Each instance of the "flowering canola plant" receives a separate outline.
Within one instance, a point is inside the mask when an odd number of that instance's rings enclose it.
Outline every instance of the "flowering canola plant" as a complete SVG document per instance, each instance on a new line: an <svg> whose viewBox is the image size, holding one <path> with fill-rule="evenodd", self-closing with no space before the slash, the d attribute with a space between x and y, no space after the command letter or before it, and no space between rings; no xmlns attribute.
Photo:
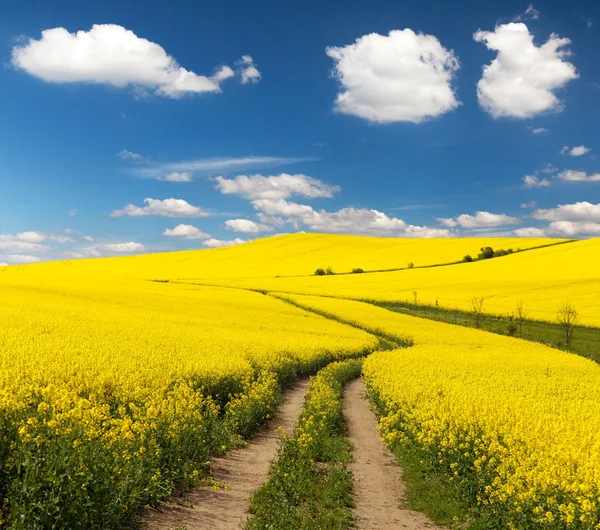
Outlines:
<svg viewBox="0 0 600 530"><path fill-rule="evenodd" d="M320 297L286 295L296 303L410 345L408 348L375 352L364 361L363 372L369 391L381 410L380 430L384 439L391 447L401 443L416 450L432 464L449 474L460 489L483 510L488 512L498 528L600 528L600 367L592 361L539 344L403 315L360 302Z"/></svg>
<svg viewBox="0 0 600 530"><path fill-rule="evenodd" d="M55 527L90 529L120 527L144 505L168 495L174 486L194 482L212 454L228 443L229 432L245 434L273 410L278 385L302 373L311 373L332 360L359 355L376 347L376 337L309 313L268 296L252 292L141 281L106 280L100 276L81 281L74 276L45 275L41 266L39 276L11 274L0 279L0 454L0 526L31 530Z"/></svg>
<svg viewBox="0 0 600 530"><path fill-rule="evenodd" d="M600 278L598 274L600 263L600 238L560 244L471 263L460 263L446 266L375 273L287 278L256 278L215 280L211 283L301 294L322 295L382 302L414 302L415 292L419 303L454 310L472 311L472 298L484 298L484 313L503 315L514 312L517 304L522 299L531 319L555 322L558 305L569 299L578 310L581 324L600 328ZM492 241L495 249L500 245Z"/></svg>

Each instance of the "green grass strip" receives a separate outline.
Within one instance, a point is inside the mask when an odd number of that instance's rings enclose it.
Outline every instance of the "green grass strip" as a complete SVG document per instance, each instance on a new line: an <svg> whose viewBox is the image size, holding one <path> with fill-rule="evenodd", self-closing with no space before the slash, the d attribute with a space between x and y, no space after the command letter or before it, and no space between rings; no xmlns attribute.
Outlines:
<svg viewBox="0 0 600 530"><path fill-rule="evenodd" d="M292 436L284 438L277 459L272 468L270 478L252 497L250 510L253 515L247 525L247 530L285 530L289 529L302 530L334 530L347 528L353 524L351 491L352 487L352 477L347 465L351 458L351 445L344 435L343 414L343 392L345 383L360 376L362 360L349 360L330 364L312 379L298 424Z"/></svg>

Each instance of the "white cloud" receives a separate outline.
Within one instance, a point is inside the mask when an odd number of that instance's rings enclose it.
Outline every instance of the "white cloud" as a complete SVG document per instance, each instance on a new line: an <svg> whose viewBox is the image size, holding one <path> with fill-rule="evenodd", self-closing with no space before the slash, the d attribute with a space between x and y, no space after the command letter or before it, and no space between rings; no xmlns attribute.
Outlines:
<svg viewBox="0 0 600 530"><path fill-rule="evenodd" d="M206 239L211 237L210 234L204 233L198 228L192 225L184 224L178 224L175 228L171 229L166 229L163 233L164 236L186 239Z"/></svg>
<svg viewBox="0 0 600 530"><path fill-rule="evenodd" d="M480 106L495 118L502 117L528 118L546 111L561 110L563 106L553 91L565 86L567 82L578 77L575 67L563 59L569 55L569 51L561 49L569 44L571 40L552 34L546 43L536 46L526 24L513 22L503 25L497 26L493 32L479 30L473 36L475 41L484 43L488 49L497 51L497 57L483 69L483 75L476 87Z"/></svg>
<svg viewBox="0 0 600 530"><path fill-rule="evenodd" d="M221 240L212 238L202 242L202 244L208 247L213 248L223 247L236 245L241 244L246 242L245 240L238 238L231 240Z"/></svg>
<svg viewBox="0 0 600 530"><path fill-rule="evenodd" d="M89 242L93 242L94 240L94 238L88 235L83 234L79 234L81 238Z"/></svg>
<svg viewBox="0 0 600 530"><path fill-rule="evenodd" d="M548 187L552 184L548 179L544 178L540 178L534 175L527 175L522 178L523 183L526 188L537 188Z"/></svg>
<svg viewBox="0 0 600 530"><path fill-rule="evenodd" d="M68 236L64 235L53 235L49 237L50 240L61 244L68 243L74 243L77 241L76 240Z"/></svg>
<svg viewBox="0 0 600 530"><path fill-rule="evenodd" d="M536 207L537 205L536 201L533 200L528 202L520 204L520 208L525 209L531 209Z"/></svg>
<svg viewBox="0 0 600 530"><path fill-rule="evenodd" d="M71 209L68 214L68 215L72 217L77 215L78 213L77 209Z"/></svg>
<svg viewBox="0 0 600 530"><path fill-rule="evenodd" d="M140 177L162 179L165 175L173 172L180 173L186 172L191 174L195 172L209 173L233 171L240 171L253 168L279 166L317 160L315 158L297 157L245 156L247 157L217 158L208 158L148 165L149 166L130 168L130 172Z"/></svg>
<svg viewBox="0 0 600 530"><path fill-rule="evenodd" d="M125 160L129 159L136 160L140 160L143 158L142 155L137 153L126 150L127 149L122 149L118 154L117 152L117 156Z"/></svg>
<svg viewBox="0 0 600 530"><path fill-rule="evenodd" d="M153 215L169 217L208 217L211 215L200 207L194 206L182 199L177 199L171 198L162 200L147 198L143 200L146 206L141 207L129 204L122 209L113 211L110 215L112 217L118 217L125 216L136 217Z"/></svg>
<svg viewBox="0 0 600 530"><path fill-rule="evenodd" d="M533 238L539 238L548 236L544 230L539 228L533 227L523 227L525 228L520 228L513 231L513 234L518 237Z"/></svg>
<svg viewBox="0 0 600 530"><path fill-rule="evenodd" d="M329 212L324 210L316 211L310 206L287 201L283 199L258 199L251 202L259 212L259 217L263 222L267 221L278 226L285 224L290 224L297 228L302 224L312 230L321 232L381 235L391 235L409 237L448 237L452 235L448 230L411 225L396 217L389 217L384 213L374 209L369 209L348 207L334 212Z"/></svg>
<svg viewBox="0 0 600 530"><path fill-rule="evenodd" d="M529 5L524 14L520 15L514 19L517 21L521 21L529 19L534 20L535 20L539 19L540 13L538 10L533 7L533 4L529 4Z"/></svg>
<svg viewBox="0 0 600 530"><path fill-rule="evenodd" d="M28 241L19 240L16 236L10 235L0 236L0 251L7 252L40 252L47 251L49 247L41 244Z"/></svg>
<svg viewBox="0 0 600 530"><path fill-rule="evenodd" d="M571 156L579 157L591 151L592 150L584 145L580 145L582 146L577 146L570 148L569 146L565 146L561 149L560 153L563 154L568 154Z"/></svg>
<svg viewBox="0 0 600 530"><path fill-rule="evenodd" d="M250 175L239 175L230 180L219 176L215 178L216 188L224 194L237 194L248 199L286 199L293 195L298 195L310 198L330 198L340 190L339 186L327 184L317 179L302 174L292 175L283 173L276 176Z"/></svg>
<svg viewBox="0 0 600 530"><path fill-rule="evenodd" d="M540 134L549 132L549 129L541 127L535 128L531 128L531 127L529 128L533 134Z"/></svg>
<svg viewBox="0 0 600 530"><path fill-rule="evenodd" d="M593 204L585 201L572 204L560 205L555 208L549 209L538 209L531 215L536 219L554 221L578 221L600 223L600 204Z"/></svg>
<svg viewBox="0 0 600 530"><path fill-rule="evenodd" d="M456 220L452 218L436 218L437 221L444 226L448 228L453 228L457 226L458 224Z"/></svg>
<svg viewBox="0 0 600 530"><path fill-rule="evenodd" d="M549 234L556 235L570 236L587 235L600 235L600 222L570 221L555 221L550 224L546 230Z"/></svg>
<svg viewBox="0 0 600 530"><path fill-rule="evenodd" d="M4 262L0 262L0 267L8 266L9 264L10 263Z"/></svg>
<svg viewBox="0 0 600 530"><path fill-rule="evenodd" d="M136 242L125 242L123 243L118 243L106 244L98 246L97 248L100 252L111 253L127 253L140 252L146 249L143 244Z"/></svg>
<svg viewBox="0 0 600 530"><path fill-rule="evenodd" d="M255 84L259 82L261 78L261 74L255 65L252 57L248 55L245 55L236 63L239 67L239 74L241 78L241 83L246 84L250 83Z"/></svg>
<svg viewBox="0 0 600 530"><path fill-rule="evenodd" d="M33 263L38 262L41 260L37 257L29 255L17 254L10 254L4 257L11 263Z"/></svg>
<svg viewBox="0 0 600 530"><path fill-rule="evenodd" d="M113 24L95 24L90 30L71 33L61 27L44 30L39 40L29 38L25 44L15 46L12 50L12 65L47 82L62 83L93 83L106 84L119 88L129 87L142 94L149 90L158 95L176 98L189 94L212 92L221 92L220 83L234 75L229 66L220 67L213 76L199 75L182 67L158 44L141 37L121 26Z"/></svg>
<svg viewBox="0 0 600 530"><path fill-rule="evenodd" d="M172 172L162 178L158 179L170 182L192 182L192 175L188 172Z"/></svg>
<svg viewBox="0 0 600 530"><path fill-rule="evenodd" d="M230 229L236 232L242 233L253 234L251 233L269 232L274 230L273 227L263 224L257 223L251 220L245 219L234 219L225 221L225 226Z"/></svg>
<svg viewBox="0 0 600 530"><path fill-rule="evenodd" d="M485 211L477 211L475 215L463 214L455 218L456 223L463 228L471 229L478 228L484 228L495 227L513 224L517 224L521 222L519 218L510 216L506 214L496 214Z"/></svg>
<svg viewBox="0 0 600 530"><path fill-rule="evenodd" d="M597 173L589 175L584 171L566 170L556 175L556 179L566 182L600 182L600 173Z"/></svg>
<svg viewBox="0 0 600 530"><path fill-rule="evenodd" d="M14 236L16 240L28 242L33 243L40 243L45 241L48 237L44 234L34 231L23 232L19 233Z"/></svg>
<svg viewBox="0 0 600 530"><path fill-rule="evenodd" d="M387 36L374 33L362 36L352 44L342 47L328 47L325 53L335 61L333 74L341 84L342 90L337 94L335 107L338 112L358 116L377 123L405 121L416 123L441 115L458 107L459 103L451 85L454 75L459 67L459 62L452 51L444 48L435 36L416 33L409 28L402 30L391 30Z"/></svg>

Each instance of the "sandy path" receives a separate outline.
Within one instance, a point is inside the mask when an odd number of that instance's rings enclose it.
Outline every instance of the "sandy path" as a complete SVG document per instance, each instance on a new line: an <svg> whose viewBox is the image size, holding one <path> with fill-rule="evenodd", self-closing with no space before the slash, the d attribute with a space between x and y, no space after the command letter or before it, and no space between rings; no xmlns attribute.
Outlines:
<svg viewBox="0 0 600 530"><path fill-rule="evenodd" d="M377 421L365 396L365 387L362 378L346 384L344 399L344 416L349 438L354 445L353 458L350 468L354 476L354 496L356 507L354 511L359 529L365 530L406 528L415 530L439 528L422 513L399 508L405 492L401 470L396 464L395 456L383 445L377 430Z"/></svg>
<svg viewBox="0 0 600 530"><path fill-rule="evenodd" d="M171 504L150 513L144 526L145 530L176 530L236 530L243 529L248 516L249 499L254 491L268 478L270 463L276 456L281 436L278 430L279 426L288 433L292 431L302 407L308 386L308 379L299 382L287 392L284 403L280 406L276 419L243 449L235 450L220 458L212 459L213 477L219 484L226 484L226 489L215 490L208 488L197 488L187 496L185 506Z"/></svg>

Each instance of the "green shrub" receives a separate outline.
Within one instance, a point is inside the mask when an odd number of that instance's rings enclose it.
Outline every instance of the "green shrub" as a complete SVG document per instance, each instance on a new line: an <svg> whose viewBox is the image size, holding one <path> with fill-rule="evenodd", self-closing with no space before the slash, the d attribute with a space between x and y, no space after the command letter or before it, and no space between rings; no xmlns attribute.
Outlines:
<svg viewBox="0 0 600 530"><path fill-rule="evenodd" d="M362 273L366 272L361 268L353 268L351 272L354 274Z"/></svg>

